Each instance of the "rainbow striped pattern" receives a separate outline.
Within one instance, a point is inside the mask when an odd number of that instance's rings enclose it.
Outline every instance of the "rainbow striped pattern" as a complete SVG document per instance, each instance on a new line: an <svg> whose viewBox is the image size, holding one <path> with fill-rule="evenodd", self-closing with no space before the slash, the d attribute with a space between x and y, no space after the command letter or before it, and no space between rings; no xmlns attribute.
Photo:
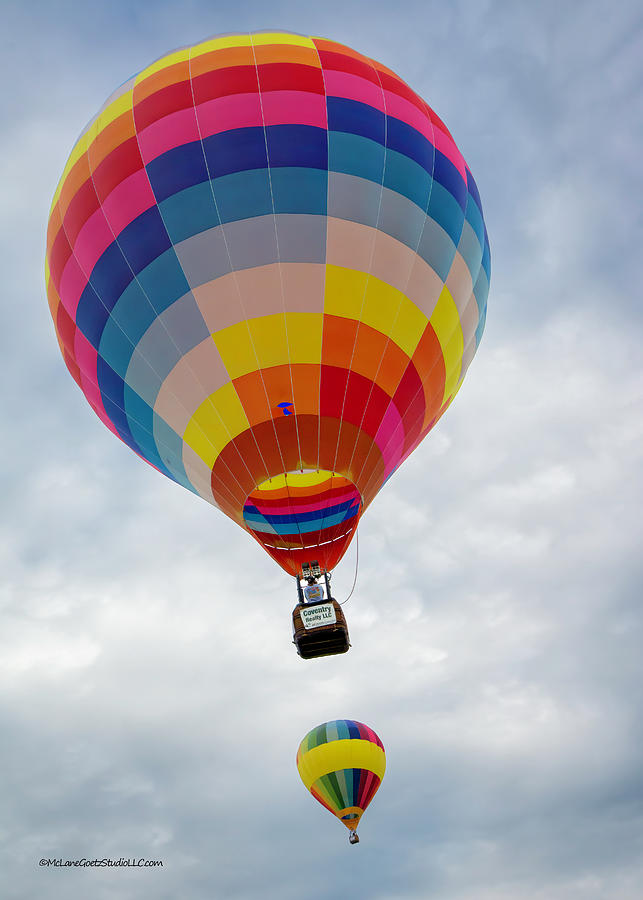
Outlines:
<svg viewBox="0 0 643 900"><path fill-rule="evenodd" d="M362 815L380 786L386 768L385 753L381 740L371 728L357 721L341 719L324 723L311 730L302 740L297 753L297 768L305 786L317 800L338 818L351 830L355 830Z"/></svg>
<svg viewBox="0 0 643 900"><path fill-rule="evenodd" d="M168 54L122 85L91 121L74 146L53 199L48 228L46 278L50 308L65 363L97 415L111 431L159 471L214 504L255 537L286 571L296 574L312 558L331 570L346 550L362 513L388 478L430 430L454 398L480 340L484 325L490 266L489 248L476 183L444 124L418 95L383 65L331 40L269 32L218 37Z"/></svg>

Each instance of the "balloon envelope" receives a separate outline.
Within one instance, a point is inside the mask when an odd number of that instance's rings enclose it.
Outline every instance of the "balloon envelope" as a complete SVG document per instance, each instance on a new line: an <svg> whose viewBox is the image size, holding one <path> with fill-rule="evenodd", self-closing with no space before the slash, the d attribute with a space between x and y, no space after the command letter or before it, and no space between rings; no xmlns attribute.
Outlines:
<svg viewBox="0 0 643 900"><path fill-rule="evenodd" d="M356 829L360 819L379 787L386 768L385 752L381 741L373 730L360 722L342 719L324 723L311 730L302 740L297 753L297 768L305 786L317 800L345 824L351 831Z"/></svg>
<svg viewBox="0 0 643 900"><path fill-rule="evenodd" d="M46 277L50 307L64 361L94 410L110 430L159 471L214 504L255 537L286 571L296 574L311 559L331 570L346 550L362 513L388 478L431 429L456 394L483 333L489 277L489 248L476 184L447 128L423 99L383 65L331 40L269 32L218 37L168 54L123 84L108 100L75 144L53 199L48 230Z"/></svg>

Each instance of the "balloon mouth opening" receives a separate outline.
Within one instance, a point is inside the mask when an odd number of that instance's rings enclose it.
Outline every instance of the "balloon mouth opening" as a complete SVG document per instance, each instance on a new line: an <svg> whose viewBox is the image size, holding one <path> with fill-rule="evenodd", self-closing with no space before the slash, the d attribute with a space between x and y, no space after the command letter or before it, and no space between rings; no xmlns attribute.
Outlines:
<svg viewBox="0 0 643 900"><path fill-rule="evenodd" d="M285 551L311 551L311 559L321 559L320 552L326 546L349 541L357 525L362 506L361 494L351 480L343 475L320 469L309 469L278 474L260 483L246 498L243 510L244 524L264 546Z"/></svg>
<svg viewBox="0 0 643 900"><path fill-rule="evenodd" d="M354 487L351 481L341 474L321 469L307 469L303 468L278 474L263 481L251 492L246 503L253 498L262 498L269 499L277 491L289 489L293 494L302 491L312 494L319 491L325 487L329 481L338 486L342 483Z"/></svg>

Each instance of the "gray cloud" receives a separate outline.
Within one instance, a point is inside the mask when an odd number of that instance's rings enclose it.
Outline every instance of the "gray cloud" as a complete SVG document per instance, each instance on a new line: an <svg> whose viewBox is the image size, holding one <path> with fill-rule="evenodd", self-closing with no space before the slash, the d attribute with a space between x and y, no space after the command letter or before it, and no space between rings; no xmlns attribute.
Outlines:
<svg viewBox="0 0 643 900"><path fill-rule="evenodd" d="M0 770L3 786L0 844L5 895L133 900L154 897L327 900L346 884L377 900L638 900L643 879L641 748L642 717L640 510L643 388L639 304L641 18L636 5L574 4L408 4L401 8L333 4L306 13L284 3L270 10L274 23L337 37L385 61L425 95L452 130L479 182L492 244L493 268L487 331L455 405L375 501L360 526L358 583L346 610L354 647L345 657L302 663L289 641L293 586L248 537L210 507L164 479L106 433L63 368L43 296L43 253L48 204L68 151L84 123L118 82L161 52L209 33L270 24L258 7L215 12L199 4L159 4L151 21L144 5L96 10L71 3L8 6L7 60L20 76L3 95L2 352L4 367L0 548ZM293 760L299 740L315 724L341 715L367 721L387 747L387 776L361 828L362 843L349 851L344 830L300 785ZM37 867L40 857L162 858L163 869L64 871ZM354 549L334 574L339 598L350 590L355 563ZM29 46L31 66L19 65Z"/></svg>

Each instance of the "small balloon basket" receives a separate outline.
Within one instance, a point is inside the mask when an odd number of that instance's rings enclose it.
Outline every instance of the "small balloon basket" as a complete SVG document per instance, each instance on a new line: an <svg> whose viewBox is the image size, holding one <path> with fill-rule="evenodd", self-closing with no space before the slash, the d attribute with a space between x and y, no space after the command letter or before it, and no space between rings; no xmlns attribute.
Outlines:
<svg viewBox="0 0 643 900"><path fill-rule="evenodd" d="M325 571L321 571L315 562L304 565L302 575L296 577L299 602L293 611L293 641L301 658L308 659L345 653L350 647L348 630L345 617L340 604L331 595L329 574ZM323 584L318 583L317 579L323 580Z"/></svg>

